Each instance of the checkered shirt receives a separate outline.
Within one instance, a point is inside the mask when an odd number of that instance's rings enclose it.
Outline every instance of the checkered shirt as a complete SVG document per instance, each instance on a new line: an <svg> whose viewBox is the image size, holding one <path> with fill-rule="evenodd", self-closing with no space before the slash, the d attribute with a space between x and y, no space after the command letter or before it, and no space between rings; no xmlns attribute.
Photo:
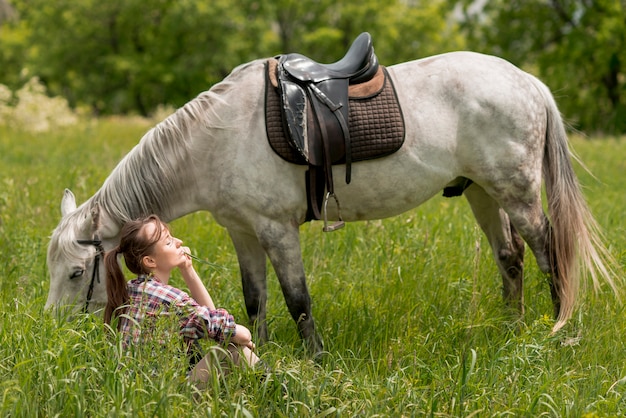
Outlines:
<svg viewBox="0 0 626 418"><path fill-rule="evenodd" d="M185 341L189 342L203 338L209 338L221 343L226 339L235 335L235 322L233 316L223 309L212 310L199 304L186 293L179 289L164 284L152 277L145 278L141 276L128 282L128 291L130 299L129 309L126 314L120 316L119 328L124 337L124 345L136 344L142 342L142 334L149 335L153 330L153 325L158 320L173 316L178 319L179 332Z"/></svg>

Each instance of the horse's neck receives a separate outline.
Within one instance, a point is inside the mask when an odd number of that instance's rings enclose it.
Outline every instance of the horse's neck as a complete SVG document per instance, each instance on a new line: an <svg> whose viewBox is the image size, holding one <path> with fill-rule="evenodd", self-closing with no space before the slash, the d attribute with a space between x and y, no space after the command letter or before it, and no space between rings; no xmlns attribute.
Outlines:
<svg viewBox="0 0 626 418"><path fill-rule="evenodd" d="M167 222L193 212L203 209L210 209L214 206L207 166L200 167L198 161L210 160L209 155L216 154L225 159L224 147L232 149L232 132L239 130L238 123L248 121L232 119L233 103L248 103L254 96L246 86L257 86L256 91L261 92L263 61L258 61L236 68L226 80L194 99L148 132L140 142L117 166L94 197L108 214L113 223L122 224L143 215L156 214ZM207 126L212 126L211 133L207 132Z"/></svg>
<svg viewBox="0 0 626 418"><path fill-rule="evenodd" d="M200 209L188 198L191 193L183 182L181 182L175 194L170 194L167 199L159 199L158 205L151 202L140 195L131 195L123 196L111 191L117 187L116 182L108 181L91 199L91 206L97 202L100 207L105 219L121 225L130 220L146 215L155 214L159 216L163 221L168 222ZM150 193L149 189L146 193Z"/></svg>
<svg viewBox="0 0 626 418"><path fill-rule="evenodd" d="M119 238L119 234L122 227L127 221L143 216L151 214L155 214L166 223L185 215L200 210L186 200L180 199L175 201L164 207L139 212L136 210L126 210L130 206L124 207L114 206L109 202L103 200L103 196L108 195L100 190L83 205L84 214L80 217L86 217L91 216L92 209L97 201L100 213L100 227L98 233L101 238L115 241ZM115 187L110 184L106 187Z"/></svg>
<svg viewBox="0 0 626 418"><path fill-rule="evenodd" d="M190 165L190 158L186 155L179 155L175 153L164 153L158 156L160 162L156 163L151 159L143 158L138 146L127 155L108 177L98 192L91 198L88 206L92 207L97 203L103 216L104 224L121 226L128 221L145 215L156 214L164 221L168 222L200 209L194 201L192 191L195 184L195 175Z"/></svg>

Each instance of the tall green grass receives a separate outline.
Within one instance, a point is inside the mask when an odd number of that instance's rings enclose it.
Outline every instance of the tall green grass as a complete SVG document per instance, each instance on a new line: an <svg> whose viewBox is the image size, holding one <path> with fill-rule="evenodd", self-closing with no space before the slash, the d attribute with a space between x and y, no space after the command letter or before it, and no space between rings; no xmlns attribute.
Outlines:
<svg viewBox="0 0 626 418"><path fill-rule="evenodd" d="M319 364L308 359L284 303L276 277L270 268L268 313L271 342L260 348L260 355L276 372L263 382L243 370L199 393L185 383L181 363L166 355L157 372L148 364L134 364L120 354L119 342L105 331L100 317L91 315L68 316L43 311L48 289L45 255L48 237L60 218L59 206L64 187L70 187L81 202L93 194L119 160L150 126L142 121L111 119L86 122L74 127L47 133L32 134L0 127L0 415L17 417L46 416L493 416L623 416L626 412L626 320L623 307L607 288L583 294L581 308L564 331L551 337L552 310L546 278L538 271L531 254L527 254L525 281L526 320L514 324L501 302L501 282L488 245L463 199L435 198L415 210L393 219L349 224L341 231L324 235L318 222L302 226L302 245L315 317L328 353ZM576 167L590 204L606 233L607 243L619 263L618 274L623 275L626 264L626 239L624 234L626 141L615 139L573 139L574 148L597 178ZM242 323L246 321L236 257L226 232L206 213L197 213L171 223L175 233L200 255L225 267L222 271L200 264L196 265L219 305L227 307ZM174 277L174 283L183 286L181 278Z"/></svg>

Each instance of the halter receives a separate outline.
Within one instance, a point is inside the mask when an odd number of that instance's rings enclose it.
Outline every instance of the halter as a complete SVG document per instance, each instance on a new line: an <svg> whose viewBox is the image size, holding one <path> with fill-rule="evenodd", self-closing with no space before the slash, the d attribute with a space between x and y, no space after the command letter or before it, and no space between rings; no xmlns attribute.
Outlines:
<svg viewBox="0 0 626 418"><path fill-rule="evenodd" d="M96 253L94 259L94 265L91 279L83 312L86 313L88 312L88 307L91 300L96 280L100 283L99 267L99 263L104 253L104 249L102 245L102 242L97 234L94 234L93 239L89 240L77 240L78 244L89 245L93 245L96 249Z"/></svg>

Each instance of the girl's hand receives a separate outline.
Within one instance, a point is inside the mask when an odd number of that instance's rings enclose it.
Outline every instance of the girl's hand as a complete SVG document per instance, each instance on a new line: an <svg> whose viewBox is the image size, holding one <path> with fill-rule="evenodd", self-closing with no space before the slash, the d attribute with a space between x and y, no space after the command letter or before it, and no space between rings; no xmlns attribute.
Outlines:
<svg viewBox="0 0 626 418"><path fill-rule="evenodd" d="M184 257L183 261L179 266L180 271L185 270L192 268L193 268L193 261L189 254L191 254L191 251L189 247L182 247L180 248L185 254L182 256Z"/></svg>
<svg viewBox="0 0 626 418"><path fill-rule="evenodd" d="M181 256L181 263L178 267L185 282L189 290L191 297L199 304L213 310L217 309L209 293L201 279L198 275L193 266L191 255L191 250L187 247L180 247L181 251L185 253L185 254Z"/></svg>
<svg viewBox="0 0 626 418"><path fill-rule="evenodd" d="M252 335L248 328L238 324L236 326L236 331L235 335L231 338L231 342L241 346L247 347L251 350L255 350L255 345L252 340Z"/></svg>

